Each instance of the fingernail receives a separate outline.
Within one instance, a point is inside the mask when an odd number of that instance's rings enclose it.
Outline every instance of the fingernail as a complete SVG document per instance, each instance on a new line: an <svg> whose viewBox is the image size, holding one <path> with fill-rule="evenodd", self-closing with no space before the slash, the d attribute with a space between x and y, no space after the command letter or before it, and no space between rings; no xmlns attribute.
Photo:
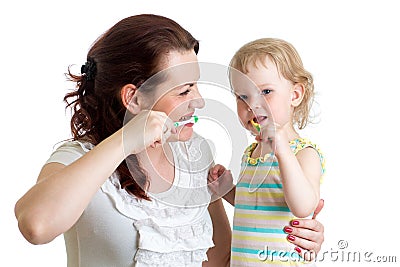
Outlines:
<svg viewBox="0 0 400 267"><path fill-rule="evenodd" d="M295 247L294 250L299 253L301 253L301 249L299 247Z"/></svg>
<svg viewBox="0 0 400 267"><path fill-rule="evenodd" d="M299 221L297 220L293 220L291 223L292 226L296 226L299 225Z"/></svg>
<svg viewBox="0 0 400 267"><path fill-rule="evenodd" d="M295 236L291 235L289 235L288 234L287 239L293 242L294 240L295 242Z"/></svg>
<svg viewBox="0 0 400 267"><path fill-rule="evenodd" d="M291 227L285 226L284 228L284 232L287 233L292 233L293 229Z"/></svg>

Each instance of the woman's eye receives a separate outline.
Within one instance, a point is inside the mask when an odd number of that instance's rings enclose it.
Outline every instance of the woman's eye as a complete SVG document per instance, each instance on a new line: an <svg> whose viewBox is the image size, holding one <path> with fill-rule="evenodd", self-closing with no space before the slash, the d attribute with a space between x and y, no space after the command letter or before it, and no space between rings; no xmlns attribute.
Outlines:
<svg viewBox="0 0 400 267"><path fill-rule="evenodd" d="M186 90L179 94L182 95L186 95L190 93L192 89L191 88L196 84L194 83L189 83L191 84L186 84L185 86Z"/></svg>
<svg viewBox="0 0 400 267"><path fill-rule="evenodd" d="M272 92L271 91L270 89L265 89L261 91L262 96L263 95L266 95Z"/></svg>
<svg viewBox="0 0 400 267"><path fill-rule="evenodd" d="M248 97L245 95L239 95L236 97L240 100L246 100Z"/></svg>
<svg viewBox="0 0 400 267"><path fill-rule="evenodd" d="M181 95L185 95L189 94L191 90L188 89L183 92L179 94Z"/></svg>

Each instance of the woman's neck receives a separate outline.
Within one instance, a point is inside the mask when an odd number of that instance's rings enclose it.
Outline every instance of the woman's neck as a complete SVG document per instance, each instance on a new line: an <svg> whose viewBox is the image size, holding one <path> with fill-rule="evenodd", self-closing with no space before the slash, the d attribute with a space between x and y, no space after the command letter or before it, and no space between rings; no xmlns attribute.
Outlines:
<svg viewBox="0 0 400 267"><path fill-rule="evenodd" d="M146 171L148 178L150 182L150 187L146 190L152 193L157 193L165 191L169 189L173 183L175 174L173 155L172 151L168 143L166 143L162 146L158 146L154 148L148 148L141 153L137 154L141 167Z"/></svg>

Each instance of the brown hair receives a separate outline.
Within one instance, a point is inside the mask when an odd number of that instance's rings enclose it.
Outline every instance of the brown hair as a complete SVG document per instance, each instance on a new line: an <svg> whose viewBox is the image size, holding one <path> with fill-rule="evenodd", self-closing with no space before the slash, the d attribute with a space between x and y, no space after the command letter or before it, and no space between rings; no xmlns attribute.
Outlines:
<svg viewBox="0 0 400 267"><path fill-rule="evenodd" d="M199 47L198 41L187 31L174 21L165 17L149 14L130 16L121 20L97 39L87 54L87 60L92 66L90 76L86 67L81 69L82 74L78 75L71 74L71 68L68 69L67 77L77 85L75 90L65 95L64 100L73 112L71 120L71 130L74 140L86 140L96 145L120 129L123 125L126 109L121 100L120 93L123 86L127 84L133 84L138 87L145 81L160 70L168 52L173 51L187 51L194 50L197 55ZM146 174L140 166L136 155L130 155L118 166L117 171L122 187L137 197L150 200L143 189L147 181Z"/></svg>
<svg viewBox="0 0 400 267"><path fill-rule="evenodd" d="M237 51L230 62L230 67L238 70L246 74L248 71L249 64L264 63L265 57L267 56L276 64L277 68L284 78L295 83L301 83L304 87L305 90L303 99L299 106L295 107L293 117L293 123L297 123L299 129L303 129L310 120L309 114L314 98L314 91L313 76L304 67L301 59L295 48L289 43L283 40L271 38L262 38L246 44Z"/></svg>

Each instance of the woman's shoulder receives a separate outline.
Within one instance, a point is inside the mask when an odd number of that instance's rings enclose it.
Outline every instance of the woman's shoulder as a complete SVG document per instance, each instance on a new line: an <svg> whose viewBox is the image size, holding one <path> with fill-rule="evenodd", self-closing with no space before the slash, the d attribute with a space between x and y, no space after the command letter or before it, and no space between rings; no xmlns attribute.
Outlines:
<svg viewBox="0 0 400 267"><path fill-rule="evenodd" d="M46 163L55 162L61 163L65 165L68 165L82 156L86 153L91 149L93 148L93 145L89 143L84 141L70 140L66 140L55 145L55 148Z"/></svg>

